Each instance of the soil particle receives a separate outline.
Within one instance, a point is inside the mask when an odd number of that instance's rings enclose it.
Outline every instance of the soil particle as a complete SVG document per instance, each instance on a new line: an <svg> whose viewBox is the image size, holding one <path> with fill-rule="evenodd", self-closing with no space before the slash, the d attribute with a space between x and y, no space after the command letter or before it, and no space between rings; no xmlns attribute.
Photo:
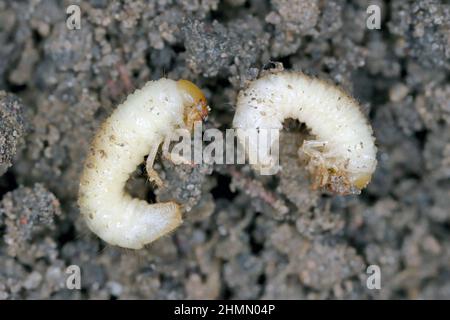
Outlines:
<svg viewBox="0 0 450 320"><path fill-rule="evenodd" d="M8 168L12 165L13 160L18 148L22 141L25 133L24 112L24 107L20 99L14 95L0 90L0 176L4 174Z"/></svg>

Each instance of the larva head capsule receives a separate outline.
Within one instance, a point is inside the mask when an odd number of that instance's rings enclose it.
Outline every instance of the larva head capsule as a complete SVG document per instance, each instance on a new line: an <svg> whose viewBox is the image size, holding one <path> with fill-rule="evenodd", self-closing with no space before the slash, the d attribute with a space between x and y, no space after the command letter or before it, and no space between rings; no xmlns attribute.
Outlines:
<svg viewBox="0 0 450 320"><path fill-rule="evenodd" d="M205 97L202 91L192 82L187 80L182 79L177 81L178 88L182 93L183 97L185 101L184 122L188 129L192 130L195 122L198 121L205 120L207 117L210 109L208 105Z"/></svg>

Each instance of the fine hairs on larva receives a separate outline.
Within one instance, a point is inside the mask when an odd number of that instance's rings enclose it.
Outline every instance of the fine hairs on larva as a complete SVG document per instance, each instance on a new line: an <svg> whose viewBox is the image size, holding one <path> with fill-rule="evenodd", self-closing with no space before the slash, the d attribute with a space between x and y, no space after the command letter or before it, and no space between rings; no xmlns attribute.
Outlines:
<svg viewBox="0 0 450 320"><path fill-rule="evenodd" d="M233 121L233 126L244 130L237 130L238 141L245 147L245 129L282 129L284 120L290 118L298 120L306 125L315 138L304 142L299 152L304 152L309 158L307 166L311 176L313 188L323 188L337 194L356 194L368 184L376 167L376 148L372 129L356 100L352 98L338 87L319 79L309 77L299 72L285 72L270 73L254 81L244 90L239 93L237 101L236 111ZM267 145L247 144L246 149L247 153L266 155L259 159L254 168L259 171L267 167L276 166L275 157L265 150L256 150L257 147L270 148L275 142L273 136Z"/></svg>
<svg viewBox="0 0 450 320"><path fill-rule="evenodd" d="M144 157L148 155L146 166L149 179L159 186L163 184L158 175L152 168L159 146L172 131L178 128L185 128L192 130L195 122L205 118L209 112L205 97L198 87L186 80L176 81L164 78L157 81L150 81L141 89L137 90L126 99L101 126L94 138L88 154L80 182L78 203L81 213L92 231L109 244L132 249L139 249L178 227L182 221L180 206L174 201L150 204L143 200L133 198L125 192L125 184L136 167L144 161Z"/></svg>

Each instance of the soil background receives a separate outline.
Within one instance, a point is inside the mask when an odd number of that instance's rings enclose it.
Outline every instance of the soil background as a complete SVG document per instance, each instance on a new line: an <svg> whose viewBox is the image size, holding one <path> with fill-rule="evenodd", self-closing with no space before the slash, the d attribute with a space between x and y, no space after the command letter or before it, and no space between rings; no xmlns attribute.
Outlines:
<svg viewBox="0 0 450 320"><path fill-rule="evenodd" d="M0 1L0 299L219 299L450 299L450 8L447 1L427 0L408 1L274 0L268 1L248 0L62 1L50 0ZM86 228L76 204L79 177L90 141L100 124L128 94L149 80L162 77L190 79L205 91L212 110L205 127L231 128L237 92L263 71L280 65L289 70L297 70L334 82L354 95L361 103L373 127L378 145L378 166L370 186L357 196L335 196L311 189L308 176L296 152L308 131L299 123L287 122L281 138L281 174L271 177L257 175L247 166L175 166L160 156L157 167L167 187L155 190L145 179L145 170L139 166L127 186L131 193L149 201L175 200L185 205L184 224L173 233L136 252L106 245ZM66 267L77 264L82 269L81 290L66 289ZM381 7L381 30L369 30L366 26L367 8L371 3ZM77 3L81 10L81 30L68 30L66 7ZM368 290L366 268L373 263L381 268L381 290Z"/></svg>

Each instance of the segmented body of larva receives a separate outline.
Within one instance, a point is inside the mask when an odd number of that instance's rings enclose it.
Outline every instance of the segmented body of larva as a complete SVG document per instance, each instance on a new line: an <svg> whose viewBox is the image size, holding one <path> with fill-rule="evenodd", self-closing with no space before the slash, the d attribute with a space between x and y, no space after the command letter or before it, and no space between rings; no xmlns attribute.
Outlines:
<svg viewBox="0 0 450 320"><path fill-rule="evenodd" d="M375 141L371 127L356 101L343 91L335 86L324 81L296 72L281 72L266 75L259 79L254 81L244 90L239 93L236 112L233 122L234 128L249 129L282 129L284 119L292 118L306 124L316 139L311 141L304 141L301 150L309 156L308 167L313 180L313 188L321 187L338 194L348 194L359 193L370 181L377 164ZM267 154L266 158L260 158L254 168L259 170L267 163L269 167L275 163L273 156L263 150L255 150L257 144L250 144L247 151L262 155ZM239 142L244 143L245 136L242 131L237 132ZM271 146L275 141L271 140L267 148Z"/></svg>
<svg viewBox="0 0 450 320"><path fill-rule="evenodd" d="M158 186L162 183L152 166L159 147L168 134L177 128L188 128L192 130L193 123L205 117L208 111L205 98L202 93L194 84L185 80L175 81L167 79L161 79L157 81L150 81L141 89L128 96L125 102L118 106L112 115L104 122L93 140L85 165L80 182L78 203L82 214L91 230L101 238L110 244L127 248L138 249L171 231L181 224L182 218L178 203L170 202L150 204L145 201L133 198L125 192L125 185L131 174L148 154L147 169L150 180L154 180Z"/></svg>

